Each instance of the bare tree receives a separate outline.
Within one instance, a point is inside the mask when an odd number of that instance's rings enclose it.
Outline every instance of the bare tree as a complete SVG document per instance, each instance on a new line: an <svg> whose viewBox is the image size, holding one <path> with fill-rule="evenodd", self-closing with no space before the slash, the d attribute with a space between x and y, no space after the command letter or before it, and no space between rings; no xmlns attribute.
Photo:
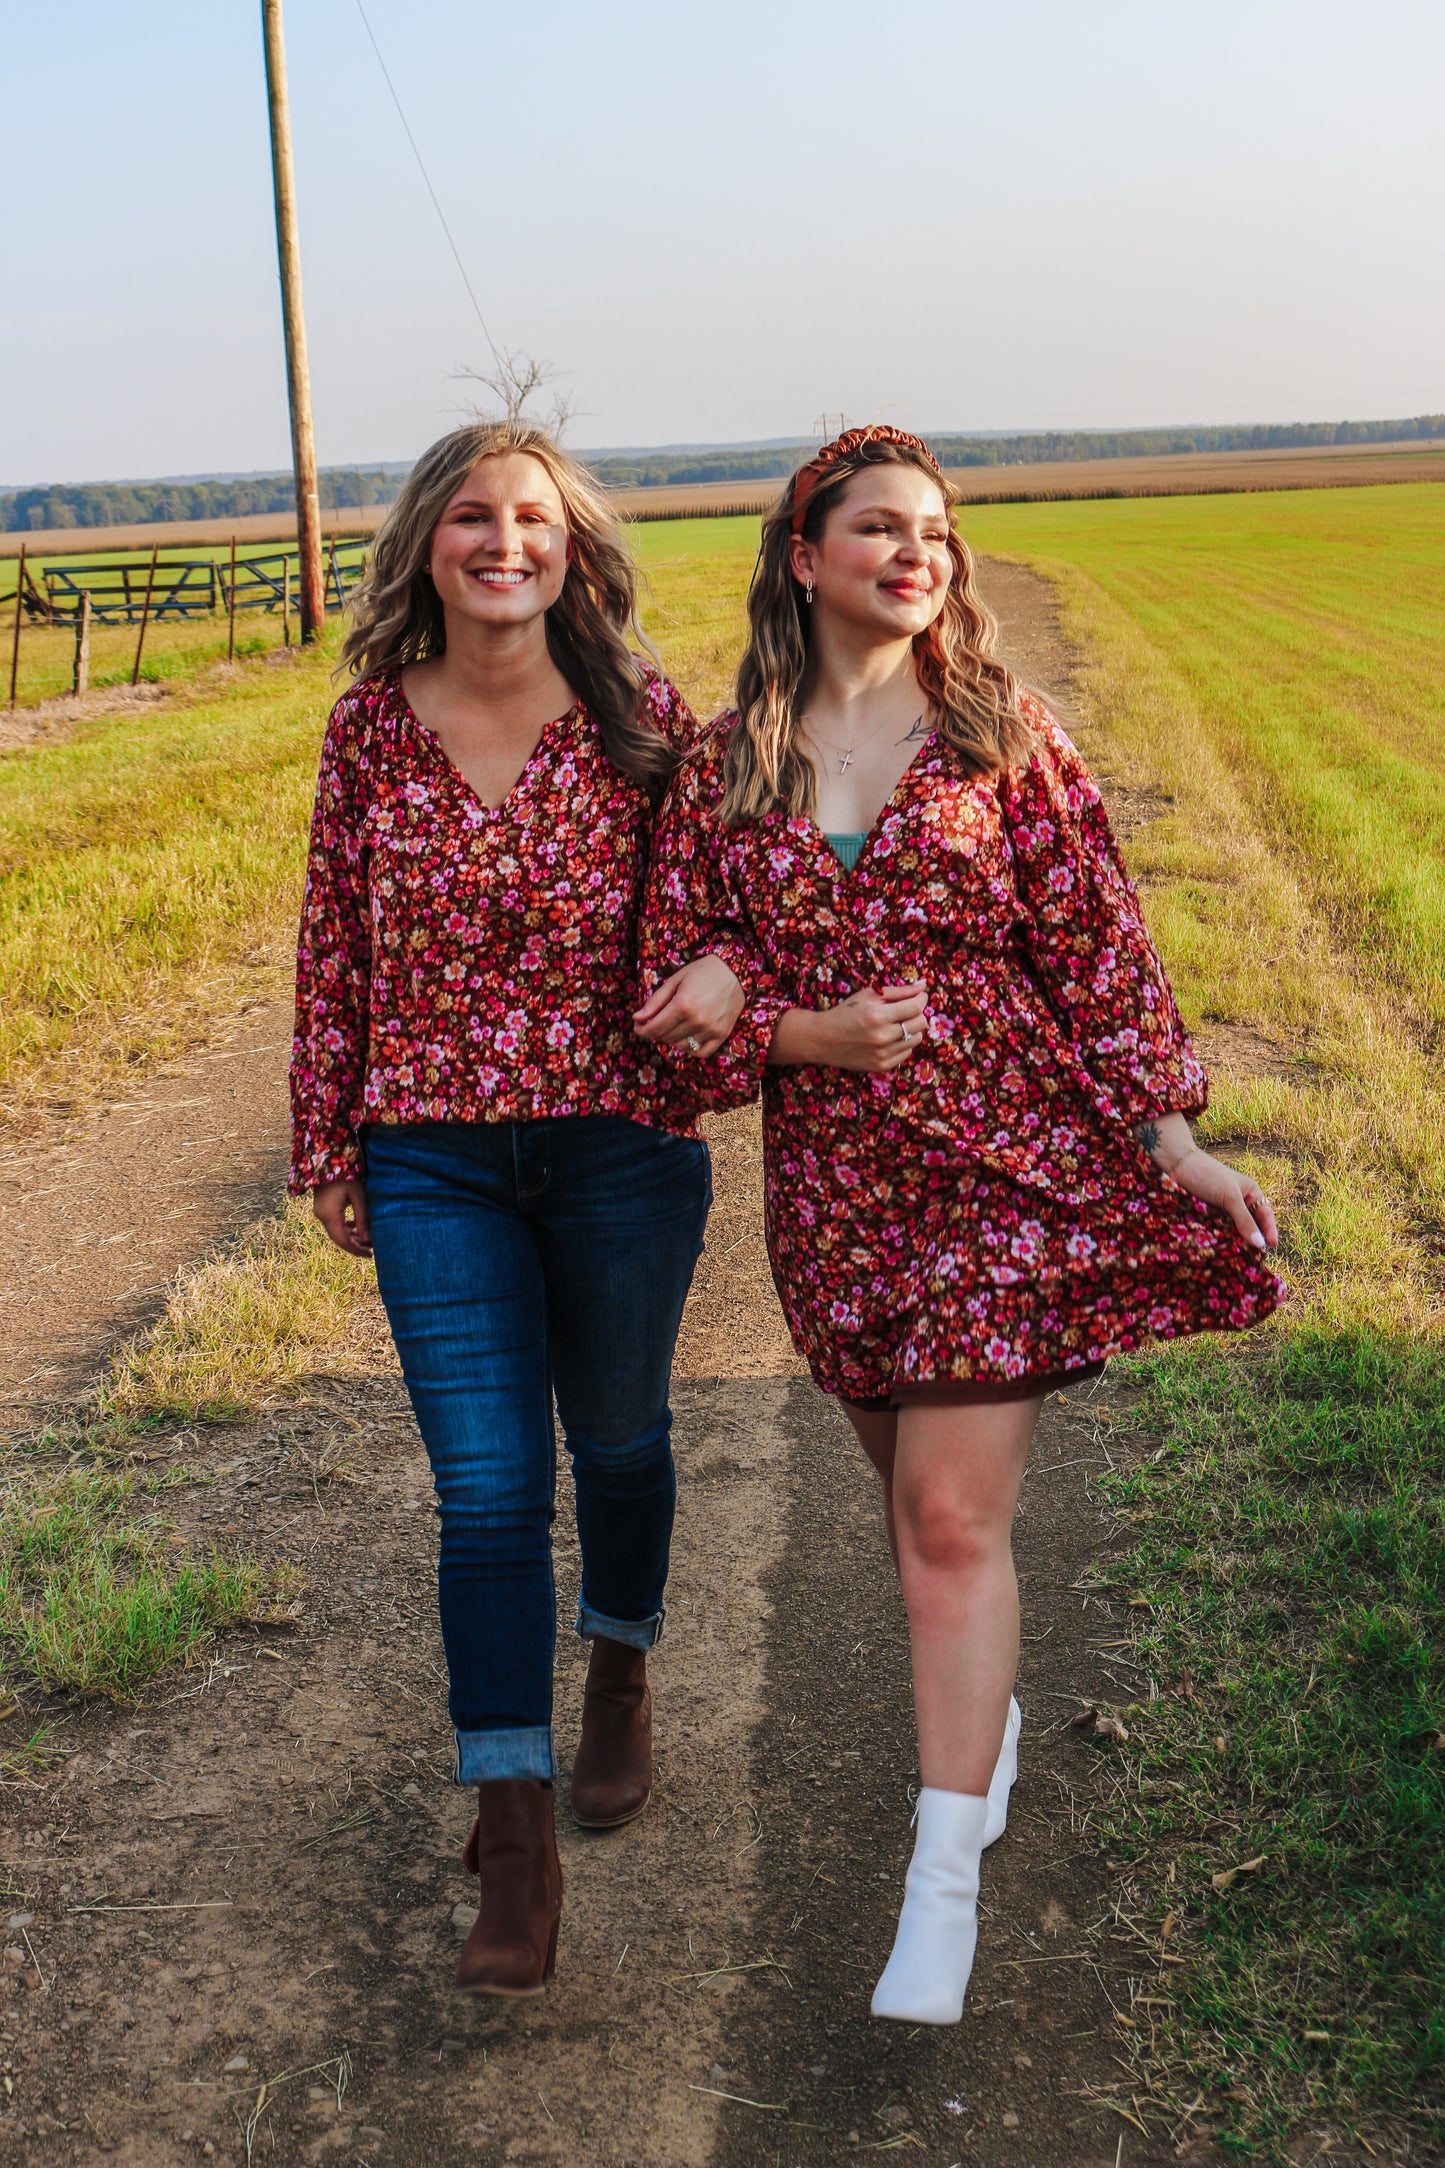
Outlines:
<svg viewBox="0 0 1445 2168"><path fill-rule="evenodd" d="M518 423L539 420L527 411L530 403L543 391L557 384L558 373L551 364L523 351L502 350L495 352L491 371L466 368L457 372L460 379L478 385L491 394L491 401L475 410L478 419ZM560 440L574 416L573 403L565 393L553 388L549 409L539 424Z"/></svg>

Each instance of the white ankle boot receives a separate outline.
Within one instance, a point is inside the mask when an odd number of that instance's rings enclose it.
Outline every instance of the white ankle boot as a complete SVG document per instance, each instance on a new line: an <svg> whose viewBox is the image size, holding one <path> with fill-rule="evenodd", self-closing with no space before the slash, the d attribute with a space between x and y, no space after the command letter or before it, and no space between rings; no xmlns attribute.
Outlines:
<svg viewBox="0 0 1445 2168"><path fill-rule="evenodd" d="M1016 1700L1010 1698L1004 1740L988 1791L988 1813L983 1840L984 1849L990 1846L1004 1833L1007 1822L1009 1794L1016 1779L1018 1762L1017 1753L1021 1724L1021 1712Z"/></svg>
<svg viewBox="0 0 1445 2168"><path fill-rule="evenodd" d="M872 1998L872 2015L919 2024L954 2024L960 2020L977 1940L977 1905L982 1850L987 1839L990 1798L924 1787L917 1803L915 1847L906 1877L905 1896L893 1951Z"/></svg>

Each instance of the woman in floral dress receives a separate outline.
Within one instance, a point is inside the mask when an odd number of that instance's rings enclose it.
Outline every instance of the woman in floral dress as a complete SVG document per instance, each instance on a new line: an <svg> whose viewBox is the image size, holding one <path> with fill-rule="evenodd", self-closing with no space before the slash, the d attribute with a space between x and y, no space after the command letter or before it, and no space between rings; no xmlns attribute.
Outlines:
<svg viewBox="0 0 1445 2168"><path fill-rule="evenodd" d="M652 1771L646 1654L660 1632L675 1495L667 1394L673 1347L710 1200L708 1165L688 1084L635 1034L637 919L654 808L694 720L675 689L637 661L633 566L623 536L583 472L538 430L480 426L454 431L421 457L381 531L344 654L357 680L334 708L323 746L299 945L291 1181L341 1248L376 1260L379 1285L433 1473L441 1518L440 1605L459 1782L478 1785L478 1812L465 1857L480 1880L480 1910L460 1961L457 1984L474 1993L533 1994L552 1975L562 1892L552 1816L554 1394L573 1464L583 1574L577 1630L593 1644L570 1802L579 1822L611 1828L643 1811ZM741 998L730 970L703 957L659 990L647 1013L704 1056L723 1040Z"/></svg>
<svg viewBox="0 0 1445 2168"><path fill-rule="evenodd" d="M736 714L724 716L676 776L655 840L643 930L644 960L659 973L706 951L727 959L746 993L740 1023L704 1071L715 1105L748 1098L763 1078L767 1236L773 1272L793 1336L820 1387L838 1398L876 1470L911 1630L922 1784L916 1842L896 1944L873 2001L874 2014L917 2022L956 2022L973 1958L981 1851L1002 1831L1016 1763L1018 1606L1009 1532L1042 1398L1150 1340L1254 1325L1283 1295L1264 1258L1277 1230L1260 1189L1194 1146L1187 1118L1203 1109L1207 1090L1087 768L1046 707L998 662L967 549L952 527L953 493L920 440L877 428L844 435L798 472L764 527Z"/></svg>

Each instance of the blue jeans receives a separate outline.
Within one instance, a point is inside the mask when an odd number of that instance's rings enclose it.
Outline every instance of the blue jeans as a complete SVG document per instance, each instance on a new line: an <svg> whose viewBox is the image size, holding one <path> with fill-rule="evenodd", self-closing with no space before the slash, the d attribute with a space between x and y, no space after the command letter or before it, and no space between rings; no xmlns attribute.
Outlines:
<svg viewBox="0 0 1445 2168"><path fill-rule="evenodd" d="M661 1630L676 1492L668 1390L673 1350L712 1195L706 1145L612 1116L576 1116L517 1123L464 1122L369 1126L364 1133L367 1189L378 1282L416 1419L431 1462L441 1521L439 1603L460 1783L553 1775L551 1724L556 1613L550 1532L555 1500L554 1394L573 1468L583 1576L577 1631L650 1649Z"/></svg>

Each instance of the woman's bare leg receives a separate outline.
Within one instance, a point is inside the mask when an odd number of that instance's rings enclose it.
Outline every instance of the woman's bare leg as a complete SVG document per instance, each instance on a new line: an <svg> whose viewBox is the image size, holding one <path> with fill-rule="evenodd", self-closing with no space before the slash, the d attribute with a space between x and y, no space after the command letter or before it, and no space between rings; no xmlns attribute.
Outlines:
<svg viewBox="0 0 1445 2168"><path fill-rule="evenodd" d="M1018 1593L1011 1548L1012 1525L1027 1457L1042 1399L971 1405L912 1403L899 1410L888 1495L894 1548L910 1625L922 1785L975 1796L987 1793L1001 1746L1019 1655Z"/></svg>
<svg viewBox="0 0 1445 2168"><path fill-rule="evenodd" d="M842 1400L841 1405L867 1457L880 1477L888 1542L896 1570L899 1566L899 1556L893 1509L893 1477L898 1431L898 1413L893 1410L879 1411L862 1409Z"/></svg>

